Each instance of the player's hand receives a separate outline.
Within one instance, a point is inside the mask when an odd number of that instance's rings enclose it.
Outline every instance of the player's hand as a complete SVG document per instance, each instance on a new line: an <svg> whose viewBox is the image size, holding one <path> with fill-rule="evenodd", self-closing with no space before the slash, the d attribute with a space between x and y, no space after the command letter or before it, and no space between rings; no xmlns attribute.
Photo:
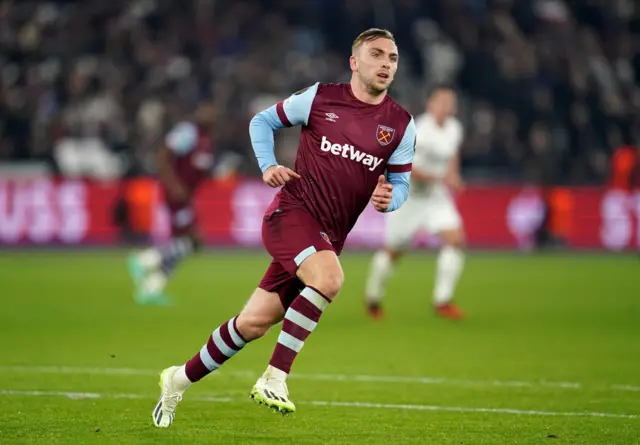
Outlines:
<svg viewBox="0 0 640 445"><path fill-rule="evenodd" d="M279 166L272 166L266 169L263 175L263 182L267 185L271 187L279 187L284 185L293 179L298 179L301 177L292 170L286 167L277 165Z"/></svg>
<svg viewBox="0 0 640 445"><path fill-rule="evenodd" d="M375 189L372 195L371 201L375 209L380 212L385 212L389 207L392 201L392 197L393 185L386 182L386 179L384 175L380 175Z"/></svg>
<svg viewBox="0 0 640 445"><path fill-rule="evenodd" d="M458 192L462 191L465 187L465 185L459 175L448 175L445 179L444 181L447 187L451 188L454 192Z"/></svg>

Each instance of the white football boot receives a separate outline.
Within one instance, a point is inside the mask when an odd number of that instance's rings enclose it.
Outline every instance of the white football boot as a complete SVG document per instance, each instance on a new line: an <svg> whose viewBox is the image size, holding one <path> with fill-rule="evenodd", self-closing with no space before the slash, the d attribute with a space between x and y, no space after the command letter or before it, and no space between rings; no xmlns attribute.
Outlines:
<svg viewBox="0 0 640 445"><path fill-rule="evenodd" d="M167 428L173 423L177 405L182 399L184 391L179 390L173 381L174 373L181 367L177 366L173 366L162 371L160 378L161 395L152 415L153 422L156 427Z"/></svg>
<svg viewBox="0 0 640 445"><path fill-rule="evenodd" d="M296 408L293 402L289 400L288 393L288 389L285 380L263 375L255 384L250 394L250 398L259 404L267 406L284 415L295 412Z"/></svg>

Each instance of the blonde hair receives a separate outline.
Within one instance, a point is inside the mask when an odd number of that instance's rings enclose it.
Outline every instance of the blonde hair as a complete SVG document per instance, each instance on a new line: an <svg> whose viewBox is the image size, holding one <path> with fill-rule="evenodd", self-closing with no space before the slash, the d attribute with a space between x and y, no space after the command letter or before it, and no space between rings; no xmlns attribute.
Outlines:
<svg viewBox="0 0 640 445"><path fill-rule="evenodd" d="M384 38L390 40L395 43L394 35L389 31L385 29L375 28L371 28L364 31L358 35L352 44L352 52L354 52L365 42L375 40L379 38Z"/></svg>

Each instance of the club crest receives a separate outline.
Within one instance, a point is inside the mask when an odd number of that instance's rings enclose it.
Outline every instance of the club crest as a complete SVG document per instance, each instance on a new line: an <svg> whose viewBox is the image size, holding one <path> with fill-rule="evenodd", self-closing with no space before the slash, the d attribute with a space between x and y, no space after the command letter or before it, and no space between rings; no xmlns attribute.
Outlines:
<svg viewBox="0 0 640 445"><path fill-rule="evenodd" d="M379 143L383 146L385 146L391 143L395 135L395 129L382 125L377 125L377 139Z"/></svg>

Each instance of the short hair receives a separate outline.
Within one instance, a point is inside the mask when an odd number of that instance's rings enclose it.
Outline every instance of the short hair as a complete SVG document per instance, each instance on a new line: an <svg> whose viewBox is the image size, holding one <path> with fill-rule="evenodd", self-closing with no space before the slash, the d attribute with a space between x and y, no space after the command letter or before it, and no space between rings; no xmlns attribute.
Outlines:
<svg viewBox="0 0 640 445"><path fill-rule="evenodd" d="M430 88L428 93L428 97L430 97L441 91L449 91L455 94L456 90L454 86L448 83L441 83L434 85Z"/></svg>
<svg viewBox="0 0 640 445"><path fill-rule="evenodd" d="M364 31L358 35L352 44L352 52L356 52L354 51L365 42L375 40L379 38L384 38L390 40L395 43L394 35L389 31L385 29L375 28L371 28Z"/></svg>

